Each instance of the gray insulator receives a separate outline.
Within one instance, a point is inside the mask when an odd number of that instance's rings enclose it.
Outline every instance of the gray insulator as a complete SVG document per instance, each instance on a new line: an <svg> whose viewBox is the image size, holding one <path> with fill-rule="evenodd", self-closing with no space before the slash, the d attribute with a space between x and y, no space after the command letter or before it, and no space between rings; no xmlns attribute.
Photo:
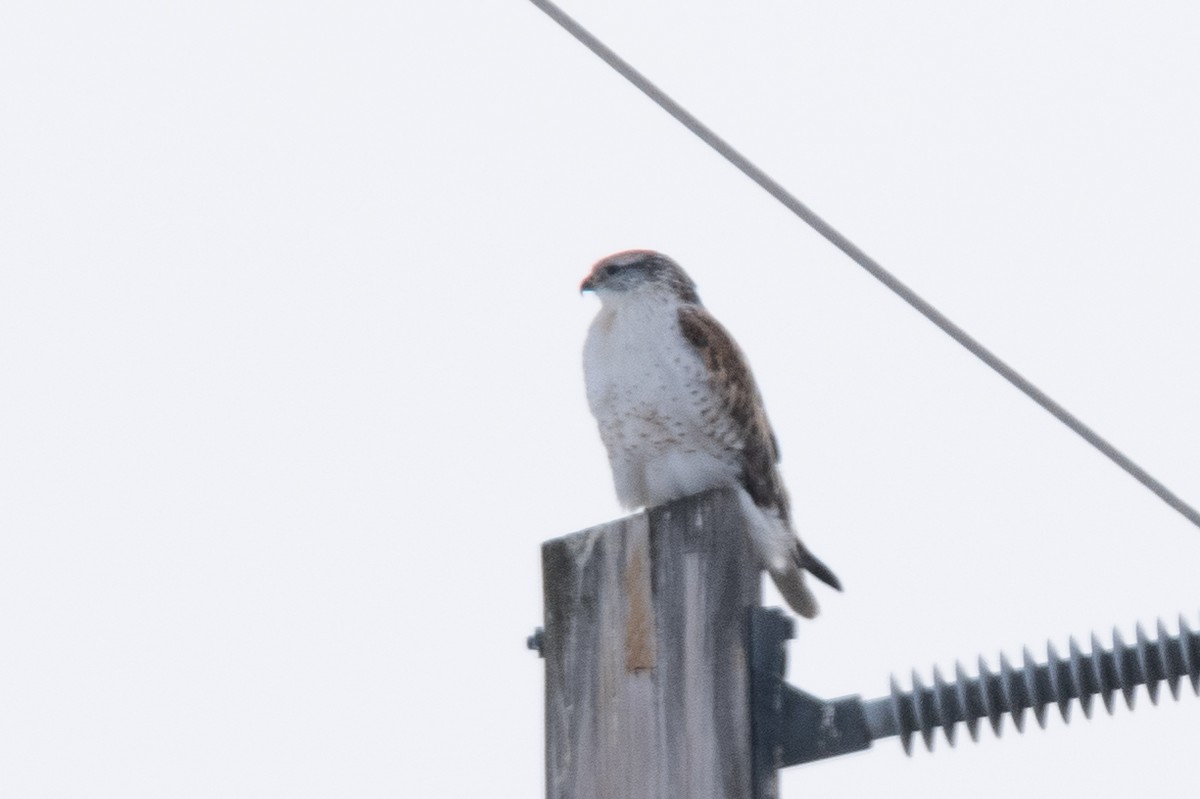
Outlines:
<svg viewBox="0 0 1200 799"><path fill-rule="evenodd" d="M1002 654L998 674L991 672L981 656L976 677L968 677L961 664L956 664L954 681L947 683L935 667L931 686L924 685L914 670L911 690L905 692L893 676L890 696L886 701L905 751L911 754L912 738L918 732L927 749L932 750L935 728L941 727L950 746L955 744L954 726L964 721L972 740L977 740L978 719L987 718L995 734L1000 735L1002 717L1010 715L1019 732L1023 730L1023 711L1031 709L1040 727L1046 726L1046 706L1056 704L1064 722L1069 720L1070 701L1078 699L1085 715L1090 718L1093 697L1099 694L1108 713L1112 714L1114 693L1120 691L1128 707L1132 709L1137 686L1145 684L1150 701L1157 704L1159 683L1166 681L1173 698L1178 699L1180 678L1187 677L1195 693L1200 696L1200 635L1191 630L1181 615L1178 635L1171 636L1159 620L1156 639L1150 639L1139 624L1134 645L1128 645L1114 628L1111 649L1105 649L1093 633L1090 653L1082 654L1074 638L1070 639L1067 659L1061 658L1051 643L1047 645L1047 662L1038 664L1026 648L1021 666L1016 669Z"/></svg>

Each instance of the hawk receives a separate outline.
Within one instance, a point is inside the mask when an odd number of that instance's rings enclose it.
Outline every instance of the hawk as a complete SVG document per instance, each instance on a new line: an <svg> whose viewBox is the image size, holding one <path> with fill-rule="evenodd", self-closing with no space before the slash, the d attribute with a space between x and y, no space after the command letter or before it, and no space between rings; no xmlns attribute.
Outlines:
<svg viewBox="0 0 1200 799"><path fill-rule="evenodd" d="M701 304L694 282L673 259L651 250L632 250L614 254L596 263L581 285L581 292L595 292L602 305L587 334L583 358L587 398L609 457L618 499L627 508L649 507L720 486L736 486L757 555L792 609L805 618L814 618L819 608L803 577L805 571L840 591L839 579L801 543L791 526L788 497L777 468L779 449L747 361L730 334Z"/></svg>

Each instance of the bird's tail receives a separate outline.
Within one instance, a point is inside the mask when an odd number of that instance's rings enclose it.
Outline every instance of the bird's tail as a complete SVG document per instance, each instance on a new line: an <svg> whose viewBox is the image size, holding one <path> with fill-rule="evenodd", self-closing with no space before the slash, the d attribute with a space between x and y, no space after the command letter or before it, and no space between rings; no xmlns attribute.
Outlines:
<svg viewBox="0 0 1200 799"><path fill-rule="evenodd" d="M789 564L785 569L778 570L769 568L768 571L780 593L794 612L805 618L810 619L814 618L819 612L819 607L814 596L805 582L803 570L797 566Z"/></svg>
<svg viewBox="0 0 1200 799"><path fill-rule="evenodd" d="M843 591L840 581L831 569L805 548L797 538L796 543L796 561L801 568L810 572L819 580L838 591Z"/></svg>
<svg viewBox="0 0 1200 799"><path fill-rule="evenodd" d="M805 571L811 572L813 576L837 590L842 590L840 582L832 570L805 548L785 520L755 505L747 492L741 491L744 512L749 524L751 537L761 560L788 605L800 616L811 619L817 615L819 608L815 598L805 581Z"/></svg>
<svg viewBox="0 0 1200 799"><path fill-rule="evenodd" d="M793 557L776 568L773 564L768 564L768 571L780 592L791 608L802 617L812 619L818 614L819 607L811 591L805 581L805 571L809 572L815 577L838 591L842 590L840 582L833 572L802 545L798 539L794 539Z"/></svg>

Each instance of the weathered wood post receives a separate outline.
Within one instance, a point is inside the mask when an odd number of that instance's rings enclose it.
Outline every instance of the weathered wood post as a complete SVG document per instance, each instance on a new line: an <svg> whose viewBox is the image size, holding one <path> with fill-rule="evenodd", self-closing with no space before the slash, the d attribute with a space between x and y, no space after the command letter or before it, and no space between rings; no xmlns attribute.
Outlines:
<svg viewBox="0 0 1200 799"><path fill-rule="evenodd" d="M546 782L548 799L751 799L753 789L748 619L759 602L759 571L748 543L736 496L729 490L717 490L544 543L543 552L545 614L543 648L546 678Z"/></svg>

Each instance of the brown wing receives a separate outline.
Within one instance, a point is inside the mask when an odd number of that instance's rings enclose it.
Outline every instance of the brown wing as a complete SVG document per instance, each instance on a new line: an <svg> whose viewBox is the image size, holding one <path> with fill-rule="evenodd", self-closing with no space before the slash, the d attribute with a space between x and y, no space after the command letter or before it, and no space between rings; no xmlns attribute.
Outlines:
<svg viewBox="0 0 1200 799"><path fill-rule="evenodd" d="M757 505L776 509L785 521L789 516L787 495L781 484L775 465L779 458L777 443L764 410L762 400L744 355L727 331L702 306L684 306L678 312L680 326L684 337L696 350L707 367L714 394L720 398L719 414L733 444L740 450L742 463L741 481Z"/></svg>

